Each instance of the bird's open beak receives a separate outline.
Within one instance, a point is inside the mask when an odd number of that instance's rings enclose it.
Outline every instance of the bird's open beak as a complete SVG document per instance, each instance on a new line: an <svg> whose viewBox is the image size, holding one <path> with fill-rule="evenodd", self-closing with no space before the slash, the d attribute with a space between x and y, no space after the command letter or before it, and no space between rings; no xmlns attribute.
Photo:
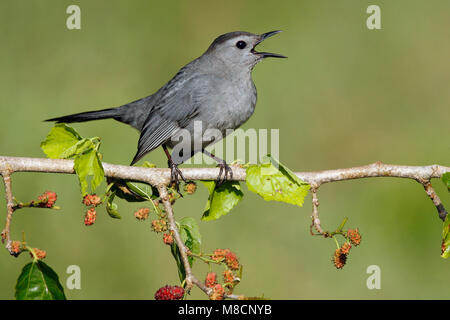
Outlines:
<svg viewBox="0 0 450 320"><path fill-rule="evenodd" d="M286 58L288 57L279 54L264 52L259 52L255 51L255 47L260 43L266 39L272 36L281 32L281 30L277 30L279 31L273 31L265 33L260 35L260 39L258 41L254 46L252 50L252 53L256 54L262 57L263 58L269 57L282 58Z"/></svg>

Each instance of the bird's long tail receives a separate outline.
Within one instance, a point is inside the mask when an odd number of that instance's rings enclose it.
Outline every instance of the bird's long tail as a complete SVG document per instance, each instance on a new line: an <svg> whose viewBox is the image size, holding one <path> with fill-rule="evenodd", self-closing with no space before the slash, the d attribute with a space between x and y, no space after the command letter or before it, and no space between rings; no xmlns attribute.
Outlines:
<svg viewBox="0 0 450 320"><path fill-rule="evenodd" d="M94 120L106 119L111 118L116 118L120 116L120 112L119 108L109 108L101 110L85 112L69 115L55 118L44 120L47 121L54 121L58 123L65 123L84 122Z"/></svg>

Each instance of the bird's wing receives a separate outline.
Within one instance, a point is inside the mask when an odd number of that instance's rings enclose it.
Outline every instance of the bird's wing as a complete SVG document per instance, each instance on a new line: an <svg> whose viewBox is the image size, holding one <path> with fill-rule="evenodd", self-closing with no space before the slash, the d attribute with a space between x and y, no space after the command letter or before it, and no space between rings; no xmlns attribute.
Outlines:
<svg viewBox="0 0 450 320"><path fill-rule="evenodd" d="M186 127L199 113L201 104L208 99L206 97L214 90L210 80L207 75L201 75L192 78L175 81L176 77L163 88L157 103L153 107L142 128L138 144L138 150L131 164L135 163L147 153L158 147L172 137L179 130Z"/></svg>

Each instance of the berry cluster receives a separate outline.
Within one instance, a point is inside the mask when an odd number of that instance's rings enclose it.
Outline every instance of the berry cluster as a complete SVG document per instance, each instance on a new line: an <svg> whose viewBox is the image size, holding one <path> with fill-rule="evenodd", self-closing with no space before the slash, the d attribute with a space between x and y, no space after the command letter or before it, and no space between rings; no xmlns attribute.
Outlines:
<svg viewBox="0 0 450 320"><path fill-rule="evenodd" d="M179 300L183 298L184 294L184 290L182 287L176 286L171 286L167 285L163 287L159 288L155 294L155 300Z"/></svg>
<svg viewBox="0 0 450 320"><path fill-rule="evenodd" d="M87 194L83 199L83 204L86 206L95 206L95 207L101 204L102 202L101 198L95 194L89 195L91 194Z"/></svg>
<svg viewBox="0 0 450 320"><path fill-rule="evenodd" d="M37 260L45 259L46 255L46 251L38 248L31 248L27 246L25 242L17 241L12 241L10 247L10 251L12 255L16 257L20 254L25 251L29 251L30 255L33 259L35 256Z"/></svg>
<svg viewBox="0 0 450 320"><path fill-rule="evenodd" d="M361 240L361 236L358 230L359 229L349 229L347 232L347 238L356 246L360 244Z"/></svg>
<svg viewBox="0 0 450 320"><path fill-rule="evenodd" d="M212 292L210 295L210 299L213 300L224 300L225 290L221 284L217 284L212 288Z"/></svg>
<svg viewBox="0 0 450 320"><path fill-rule="evenodd" d="M333 257L333 262L335 266L337 269L341 269L345 266L347 259L348 252L346 255L341 249L343 248L338 248L340 249L336 249L336 250Z"/></svg>
<svg viewBox="0 0 450 320"><path fill-rule="evenodd" d="M90 207L86 212L84 220L84 224L87 226L93 225L95 223L96 219L96 211L94 207Z"/></svg>
<svg viewBox="0 0 450 320"><path fill-rule="evenodd" d="M345 265L347 261L347 258L352 247L352 245L357 246L361 243L361 235L358 230L359 229L349 229L345 234L344 236L347 240L342 246L335 250L335 252L332 260L334 264L337 269L342 269Z"/></svg>
<svg viewBox="0 0 450 320"><path fill-rule="evenodd" d="M238 270L240 266L238 259L235 253L231 251L228 249L216 249L212 255L211 257L214 261L219 262L224 262L228 267L229 268L233 270Z"/></svg>
<svg viewBox="0 0 450 320"><path fill-rule="evenodd" d="M17 257L23 250L24 249L21 242L19 241L12 241L11 244L11 249L10 249L13 255Z"/></svg>
<svg viewBox="0 0 450 320"><path fill-rule="evenodd" d="M208 272L205 279L205 286L209 288L213 288L217 283L217 278L216 273L212 272Z"/></svg>
<svg viewBox="0 0 450 320"><path fill-rule="evenodd" d="M135 218L139 220L144 220L148 219L150 210L149 209L144 207L137 210L134 214Z"/></svg>
<svg viewBox="0 0 450 320"><path fill-rule="evenodd" d="M156 199L152 200L155 208L156 208L155 212L157 216L157 219L151 221L151 228L153 232L159 233L163 233L163 243L167 245L172 245L174 242L173 232L168 232L168 222L166 214L163 208L161 208L161 204L160 200ZM148 218L150 211L148 208L142 208L135 212L135 217L139 220L145 220ZM172 191L169 196L174 194Z"/></svg>
<svg viewBox="0 0 450 320"><path fill-rule="evenodd" d="M84 223L87 227L95 223L96 219L96 212L95 207L96 207L102 203L102 201L99 196L95 194L89 195L91 194L87 194L87 195L83 197L83 201L82 201L85 206L90 207L86 212L85 214Z"/></svg>
<svg viewBox="0 0 450 320"><path fill-rule="evenodd" d="M223 278L225 285L226 286L228 287L232 285L233 287L236 280L237 279L234 274L231 270L225 270L223 273Z"/></svg>
<svg viewBox="0 0 450 320"><path fill-rule="evenodd" d="M34 206L44 208L53 208L57 199L57 195L55 192L49 191L47 191L42 194L43 195L38 196L38 201L36 202L32 201L32 206Z"/></svg>
<svg viewBox="0 0 450 320"><path fill-rule="evenodd" d="M162 219L164 218L161 219L153 220L151 224L152 224L152 230L158 233L162 232L167 231L168 227L167 228L167 223L166 219Z"/></svg>
<svg viewBox="0 0 450 320"><path fill-rule="evenodd" d="M172 232L168 233L163 234L163 242L167 245L172 245L174 241Z"/></svg>
<svg viewBox="0 0 450 320"><path fill-rule="evenodd" d="M241 268L236 254L228 249L216 249L212 254L208 255L212 259L205 262L213 262L226 268L222 273L223 282L219 283L216 272L211 272L207 273L206 277L204 282L206 287L211 288L211 291L209 296L211 300L223 300L226 293L231 294L235 286L239 283L240 279L235 273L235 271Z"/></svg>
<svg viewBox="0 0 450 320"><path fill-rule="evenodd" d="M184 190L187 194L191 195L194 194L197 188L197 186L195 182L193 181L188 181L184 186Z"/></svg>
<svg viewBox="0 0 450 320"><path fill-rule="evenodd" d="M36 248L33 248L33 250L36 256L36 259L41 260L45 258L46 256L46 251ZM33 257L34 257L32 253L30 251L30 255Z"/></svg>

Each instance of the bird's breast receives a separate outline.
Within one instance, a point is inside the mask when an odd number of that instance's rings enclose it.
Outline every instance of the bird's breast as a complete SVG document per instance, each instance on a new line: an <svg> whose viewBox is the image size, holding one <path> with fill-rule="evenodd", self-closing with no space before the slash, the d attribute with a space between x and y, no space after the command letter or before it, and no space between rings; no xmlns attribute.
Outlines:
<svg viewBox="0 0 450 320"><path fill-rule="evenodd" d="M218 129L235 129L239 127L248 120L253 113L255 108L257 96L255 87L250 78L250 81L244 81L233 83L225 88L221 89L223 90L222 94L218 94L218 97L222 96L224 99L217 101L217 121Z"/></svg>

